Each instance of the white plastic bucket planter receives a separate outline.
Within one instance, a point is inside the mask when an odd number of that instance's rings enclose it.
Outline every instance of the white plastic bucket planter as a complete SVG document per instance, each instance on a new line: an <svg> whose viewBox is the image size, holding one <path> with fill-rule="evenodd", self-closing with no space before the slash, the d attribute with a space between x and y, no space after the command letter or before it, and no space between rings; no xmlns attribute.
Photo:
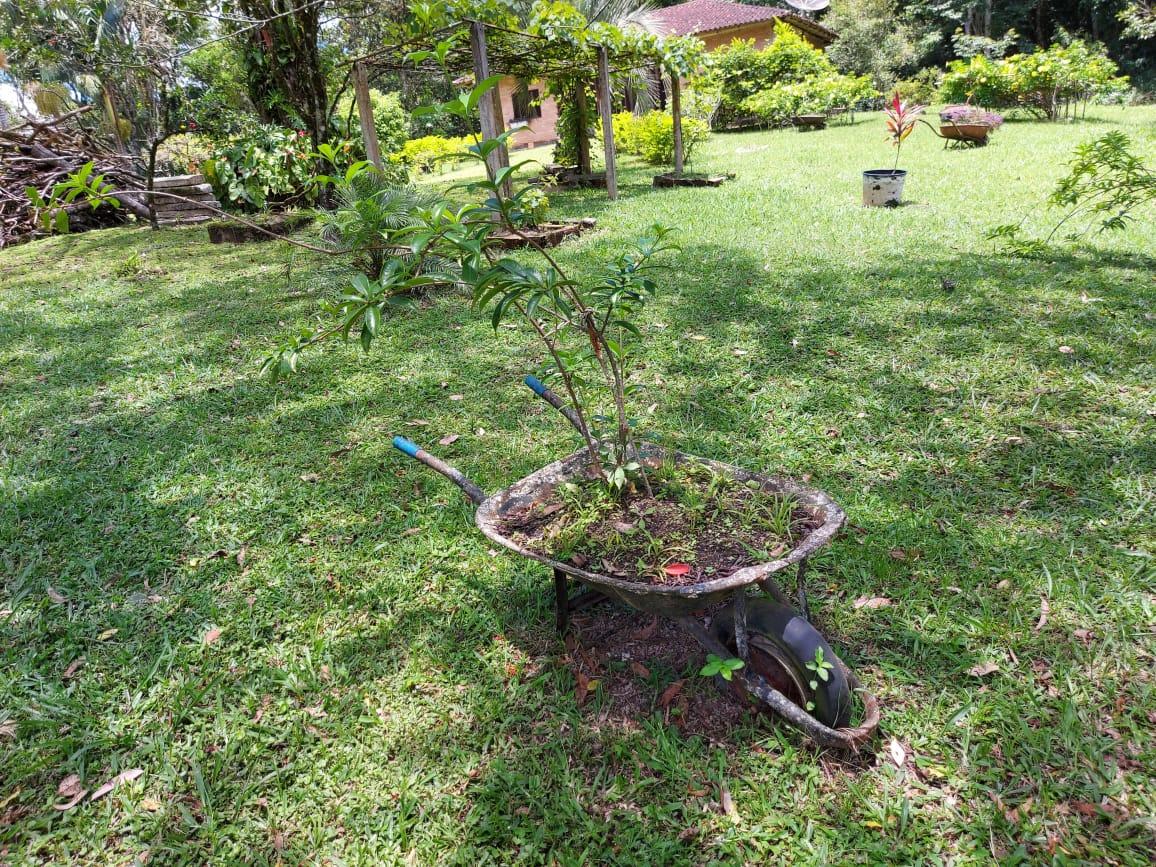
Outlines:
<svg viewBox="0 0 1156 867"><path fill-rule="evenodd" d="M902 199L904 184L907 172L903 170L871 170L863 172L863 205L873 207L898 205Z"/></svg>

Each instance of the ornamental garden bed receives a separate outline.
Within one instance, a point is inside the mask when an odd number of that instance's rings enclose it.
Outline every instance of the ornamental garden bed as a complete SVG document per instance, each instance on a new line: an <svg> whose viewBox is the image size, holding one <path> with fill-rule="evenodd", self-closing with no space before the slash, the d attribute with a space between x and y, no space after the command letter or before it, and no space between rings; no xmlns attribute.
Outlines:
<svg viewBox="0 0 1156 867"><path fill-rule="evenodd" d="M595 227L596 219L588 217L574 220L543 222L537 226L520 228L517 234L505 228L493 232L489 237L490 242L500 249L516 249L530 246L553 247L569 237L578 235Z"/></svg>
<svg viewBox="0 0 1156 867"><path fill-rule="evenodd" d="M713 175L698 173L691 174L687 173L677 174L670 172L653 176L653 187L716 187L728 180L732 180L736 177L734 173L718 174Z"/></svg>

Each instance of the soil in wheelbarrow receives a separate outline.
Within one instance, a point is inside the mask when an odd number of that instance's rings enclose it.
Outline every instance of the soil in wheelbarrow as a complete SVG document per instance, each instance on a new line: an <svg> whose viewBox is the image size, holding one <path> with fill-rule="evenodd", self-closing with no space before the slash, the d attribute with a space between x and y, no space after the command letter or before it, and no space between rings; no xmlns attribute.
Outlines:
<svg viewBox="0 0 1156 867"><path fill-rule="evenodd" d="M562 483L516 514L507 514L501 532L526 548L589 570L630 581L654 585L683 586L724 578L741 568L778 559L822 523L818 515L785 494L765 490L758 482L742 483L702 465L654 463L645 469L650 492L640 476L621 494L612 493L601 479Z"/></svg>

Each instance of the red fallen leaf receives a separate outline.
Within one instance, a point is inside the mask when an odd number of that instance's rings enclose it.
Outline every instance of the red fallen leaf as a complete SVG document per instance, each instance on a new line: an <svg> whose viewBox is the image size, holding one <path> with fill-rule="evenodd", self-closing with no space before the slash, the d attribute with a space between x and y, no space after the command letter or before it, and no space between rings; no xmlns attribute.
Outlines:
<svg viewBox="0 0 1156 867"><path fill-rule="evenodd" d="M636 661L632 661L630 665L630 670L639 677L644 678L648 678L650 675L650 671L642 664Z"/></svg>
<svg viewBox="0 0 1156 867"><path fill-rule="evenodd" d="M1095 817L1101 813L1101 809L1098 805L1083 801L1074 801L1071 806L1078 812L1085 817Z"/></svg>
<svg viewBox="0 0 1156 867"><path fill-rule="evenodd" d="M679 577L684 576L690 573L691 568L688 564L682 563L671 563L664 567L665 574L670 577Z"/></svg>
<svg viewBox="0 0 1156 867"><path fill-rule="evenodd" d="M660 706L667 709L679 694L684 684L685 680L678 680L671 684L661 695L659 699Z"/></svg>
<svg viewBox="0 0 1156 867"><path fill-rule="evenodd" d="M132 781L139 777L144 773L143 769L135 768L123 772L117 775L93 792L89 799L90 803L108 794L123 783Z"/></svg>
<svg viewBox="0 0 1156 867"><path fill-rule="evenodd" d="M207 631L204 635L202 640L205 645L210 645L218 640L222 632L220 628L214 628Z"/></svg>

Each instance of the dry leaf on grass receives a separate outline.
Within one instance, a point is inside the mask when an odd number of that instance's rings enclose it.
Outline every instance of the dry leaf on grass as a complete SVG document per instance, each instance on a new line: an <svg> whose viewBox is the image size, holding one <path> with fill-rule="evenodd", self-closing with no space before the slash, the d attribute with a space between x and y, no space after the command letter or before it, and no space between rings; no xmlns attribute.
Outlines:
<svg viewBox="0 0 1156 867"><path fill-rule="evenodd" d="M459 435L453 434L442 437L439 441L439 445L446 446L452 445L455 442L460 438Z"/></svg>
<svg viewBox="0 0 1156 867"><path fill-rule="evenodd" d="M123 783L132 781L139 777L144 773L143 769L135 768L122 772L111 779L92 793L88 801L94 801L108 794Z"/></svg>
<svg viewBox="0 0 1156 867"><path fill-rule="evenodd" d="M990 662L979 663L968 670L969 674L976 677L983 677L1000 670L999 664Z"/></svg>
<svg viewBox="0 0 1156 867"><path fill-rule="evenodd" d="M97 636L97 640L102 641L107 640L115 635L119 632L119 628L110 628L102 632Z"/></svg>
<svg viewBox="0 0 1156 867"><path fill-rule="evenodd" d="M903 767L906 761L907 755L905 750L898 740L891 738L888 749L891 759L897 767Z"/></svg>
<svg viewBox="0 0 1156 867"><path fill-rule="evenodd" d="M641 678L649 678L651 672L644 665L636 661L632 661L629 666L632 673Z"/></svg>
<svg viewBox="0 0 1156 867"><path fill-rule="evenodd" d="M893 603L889 598L883 597L873 597L861 596L854 601L853 606L856 609L866 608L871 609L876 609L889 606Z"/></svg>
<svg viewBox="0 0 1156 867"><path fill-rule="evenodd" d="M67 598L50 586L47 587L47 595L54 604L64 604L68 601Z"/></svg>
<svg viewBox="0 0 1156 867"><path fill-rule="evenodd" d="M58 786L57 795L69 799L65 802L53 805L56 810L65 811L73 808L88 794L88 790L82 787L79 776L74 773L64 778Z"/></svg>
<svg viewBox="0 0 1156 867"><path fill-rule="evenodd" d="M1070 346L1065 345L1061 345L1058 349L1060 353L1069 355L1074 354L1075 350Z"/></svg>
<svg viewBox="0 0 1156 867"><path fill-rule="evenodd" d="M16 734L16 724L14 720L6 720L0 724L0 738L15 738Z"/></svg>
<svg viewBox="0 0 1156 867"><path fill-rule="evenodd" d="M597 688L598 683L598 679L592 679L582 672L577 672L576 675L577 684L576 689L576 696L577 702L580 706L584 704L590 692Z"/></svg>
<svg viewBox="0 0 1156 867"><path fill-rule="evenodd" d="M72 661L65 670L62 675L62 679L66 680L74 677L76 673L85 662L85 658L81 657Z"/></svg>
<svg viewBox="0 0 1156 867"><path fill-rule="evenodd" d="M678 696L682 689L685 681L679 679L667 687L661 695L659 701L660 706L667 709Z"/></svg>
<svg viewBox="0 0 1156 867"><path fill-rule="evenodd" d="M220 637L222 630L219 628L212 628L205 633L202 640L204 645L210 645L216 642Z"/></svg>
<svg viewBox="0 0 1156 867"><path fill-rule="evenodd" d="M657 632L659 624L659 619L655 615L647 625L634 632L631 637L634 641L647 641L654 637Z"/></svg>
<svg viewBox="0 0 1156 867"><path fill-rule="evenodd" d="M740 815L735 804L732 796L726 784L720 784L720 804L724 812L731 820L736 822L740 819Z"/></svg>
<svg viewBox="0 0 1156 867"><path fill-rule="evenodd" d="M1034 628L1034 632L1039 632L1043 629L1047 622L1050 611L1050 607L1048 601L1045 597L1041 597L1041 609L1039 618Z"/></svg>

